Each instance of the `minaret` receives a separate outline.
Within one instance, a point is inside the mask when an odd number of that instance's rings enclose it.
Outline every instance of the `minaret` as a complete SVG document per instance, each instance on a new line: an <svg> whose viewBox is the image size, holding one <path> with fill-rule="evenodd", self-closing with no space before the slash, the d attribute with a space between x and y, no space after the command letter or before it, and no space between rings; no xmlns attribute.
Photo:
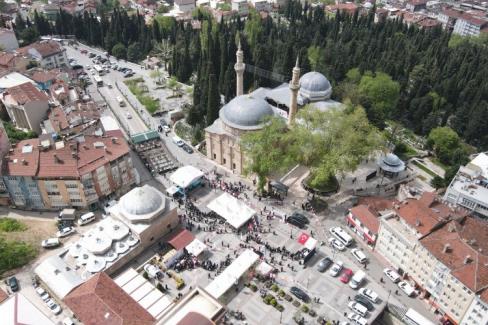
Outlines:
<svg viewBox="0 0 488 325"><path fill-rule="evenodd" d="M297 110L297 100L298 92L300 87L299 82L300 72L299 63L299 59L297 56L296 64L292 71L292 79L289 84L289 86L291 93L290 103L289 105L288 124L289 126L293 124Z"/></svg>
<svg viewBox="0 0 488 325"><path fill-rule="evenodd" d="M243 52L241 48L241 43L239 39L238 48L238 49L236 53L236 63L234 67L234 68L236 72L236 95L238 96L243 95L243 74L245 66L243 62Z"/></svg>

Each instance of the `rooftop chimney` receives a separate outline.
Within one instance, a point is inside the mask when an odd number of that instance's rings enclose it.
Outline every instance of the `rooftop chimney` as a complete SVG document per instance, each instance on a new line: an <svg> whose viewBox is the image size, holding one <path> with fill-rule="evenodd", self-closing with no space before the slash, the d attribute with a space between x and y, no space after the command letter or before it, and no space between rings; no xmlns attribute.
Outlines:
<svg viewBox="0 0 488 325"><path fill-rule="evenodd" d="M111 140L113 144L116 144L118 139L117 137L112 137Z"/></svg>
<svg viewBox="0 0 488 325"><path fill-rule="evenodd" d="M22 163L23 165L27 165L27 161L24 159L22 159Z"/></svg>
<svg viewBox="0 0 488 325"><path fill-rule="evenodd" d="M467 255L464 260L464 264L467 264L471 262L472 260L470 255Z"/></svg>
<svg viewBox="0 0 488 325"><path fill-rule="evenodd" d="M421 225L420 219L417 218L415 223L416 227L422 226Z"/></svg>
<svg viewBox="0 0 488 325"><path fill-rule="evenodd" d="M445 243L447 244L444 244L443 251L443 253L448 253L450 249L451 248L449 243Z"/></svg>
<svg viewBox="0 0 488 325"><path fill-rule="evenodd" d="M55 162L58 163L62 163L62 160L56 155L58 154L53 154Z"/></svg>

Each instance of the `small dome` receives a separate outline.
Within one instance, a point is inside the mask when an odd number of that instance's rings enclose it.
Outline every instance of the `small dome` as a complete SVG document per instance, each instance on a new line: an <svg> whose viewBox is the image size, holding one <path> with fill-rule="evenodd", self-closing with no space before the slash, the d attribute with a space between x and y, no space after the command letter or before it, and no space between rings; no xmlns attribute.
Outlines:
<svg viewBox="0 0 488 325"><path fill-rule="evenodd" d="M225 124L238 129L260 129L264 117L275 115L269 104L263 99L259 98L255 98L249 95L241 95L233 99L222 108L219 113L219 117Z"/></svg>
<svg viewBox="0 0 488 325"><path fill-rule="evenodd" d="M381 169L388 172L394 173L398 173L404 170L405 168L405 164L402 160L401 161L397 155L390 153L389 153L379 159L378 164Z"/></svg>
<svg viewBox="0 0 488 325"><path fill-rule="evenodd" d="M325 100L330 98L332 92L332 88L330 83L324 75L318 72L313 71L305 74L300 78L300 88L299 92L300 96L310 101L314 101Z"/></svg>
<svg viewBox="0 0 488 325"><path fill-rule="evenodd" d="M383 158L383 162L388 165L394 167L402 165L403 163L399 158L397 155L390 153Z"/></svg>
<svg viewBox="0 0 488 325"><path fill-rule="evenodd" d="M128 213L134 215L144 215L152 213L156 211L160 208L163 203L163 199L161 195L157 190L150 186L144 184L144 186L135 188L129 192L121 198L121 204L124 210Z"/></svg>

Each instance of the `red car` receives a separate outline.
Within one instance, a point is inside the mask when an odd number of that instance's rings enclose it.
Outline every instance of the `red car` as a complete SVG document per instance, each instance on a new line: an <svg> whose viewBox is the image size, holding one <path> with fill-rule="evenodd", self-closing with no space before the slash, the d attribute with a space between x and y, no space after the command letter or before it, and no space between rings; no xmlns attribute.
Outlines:
<svg viewBox="0 0 488 325"><path fill-rule="evenodd" d="M344 283L348 283L349 281L353 275L353 271L351 269L345 268L342 273L340 277L340 281Z"/></svg>

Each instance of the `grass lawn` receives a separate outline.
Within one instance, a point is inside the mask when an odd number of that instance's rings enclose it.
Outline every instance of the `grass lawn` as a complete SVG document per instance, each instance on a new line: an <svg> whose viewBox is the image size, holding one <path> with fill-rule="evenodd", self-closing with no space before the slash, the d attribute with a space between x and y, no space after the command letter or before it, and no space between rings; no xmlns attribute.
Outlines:
<svg viewBox="0 0 488 325"><path fill-rule="evenodd" d="M443 163L436 157L430 157L428 158L432 161L431 162L440 167L444 169L445 170L446 170L450 167L449 166Z"/></svg>
<svg viewBox="0 0 488 325"><path fill-rule="evenodd" d="M412 160L412 163L422 170L426 172L428 174L433 177L438 176L438 175L428 168L422 164L416 161L417 160Z"/></svg>
<svg viewBox="0 0 488 325"><path fill-rule="evenodd" d="M187 124L180 120L180 121L177 122L175 126L175 131L176 135L185 141L191 142L192 138L192 131L191 127Z"/></svg>
<svg viewBox="0 0 488 325"><path fill-rule="evenodd" d="M133 79L125 80L124 82L128 87L130 91L134 94L141 104L145 107L147 111L151 114L155 113L159 108L159 100L155 99L151 96L147 95L148 91L144 86L144 82L142 78L137 78ZM143 86L140 86L142 82Z"/></svg>

